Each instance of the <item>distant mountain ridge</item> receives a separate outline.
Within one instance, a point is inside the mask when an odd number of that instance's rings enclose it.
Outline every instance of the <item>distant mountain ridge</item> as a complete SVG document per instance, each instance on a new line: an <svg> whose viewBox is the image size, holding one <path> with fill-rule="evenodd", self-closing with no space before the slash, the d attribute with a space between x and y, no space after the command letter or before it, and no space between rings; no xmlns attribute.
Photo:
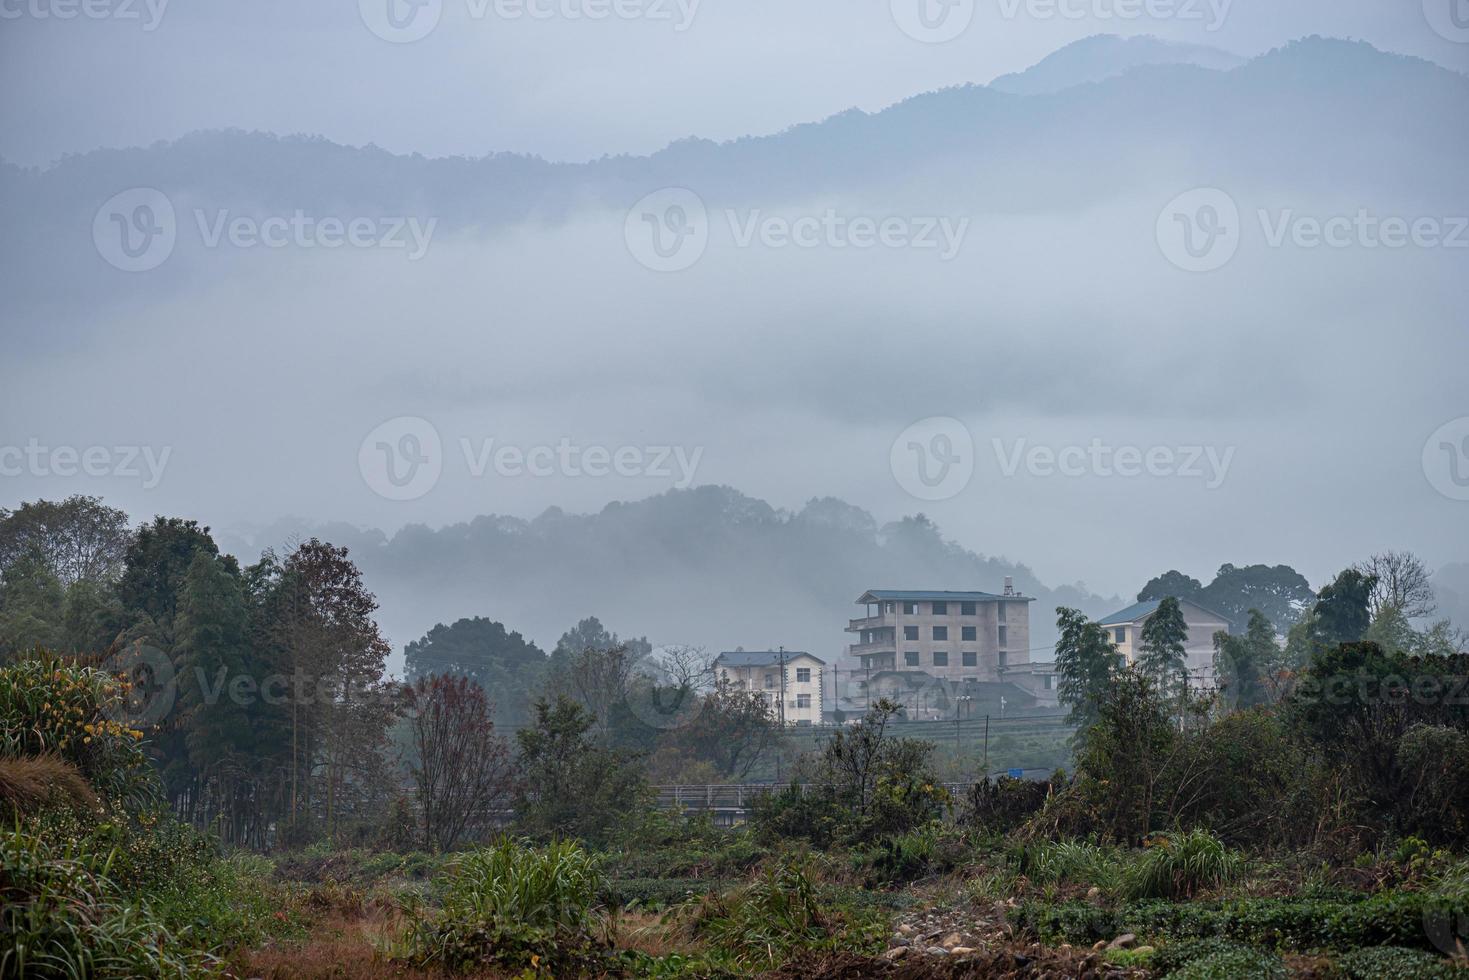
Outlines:
<svg viewBox="0 0 1469 980"><path fill-rule="evenodd" d="M1096 35L1073 43L1055 52L1025 71L998 76L987 86L993 90L1019 95L1049 94L1079 85L1100 82L1145 65L1184 64L1215 71L1228 71L1246 63L1246 59L1214 47L1165 41L1149 35L1126 37L1114 35Z"/></svg>
<svg viewBox="0 0 1469 980"><path fill-rule="evenodd" d="M398 650L438 623L476 616L489 616L550 650L562 632L590 614L623 635L646 635L656 644L693 644L715 649L786 647L807 650L833 663L849 640L843 628L859 611L854 600L868 588L897 588L1000 591L1009 575L1019 590L1038 599L1031 606L1031 636L1037 659L1049 659L1057 605L1077 606L1096 616L1125 604L1117 597L1101 597L1079 586L1047 587L1025 565L976 553L948 540L922 514L880 526L870 513L834 498L813 499L797 512L782 511L728 487L706 486L608 505L594 514L569 514L555 507L532 520L492 515L436 529L412 524L390 537L375 529L285 521L249 534L219 532L220 545L244 561L254 561L262 548L313 535L347 547L382 604L380 622Z"/></svg>

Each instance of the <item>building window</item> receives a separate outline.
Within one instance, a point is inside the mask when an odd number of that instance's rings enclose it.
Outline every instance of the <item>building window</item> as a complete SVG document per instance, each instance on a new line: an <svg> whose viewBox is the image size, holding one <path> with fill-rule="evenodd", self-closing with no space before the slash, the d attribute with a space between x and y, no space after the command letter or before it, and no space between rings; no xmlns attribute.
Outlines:
<svg viewBox="0 0 1469 980"><path fill-rule="evenodd" d="M1054 682L1055 680L1054 675L1044 675L1044 686L1046 690L1053 690L1055 685Z"/></svg>
<svg viewBox="0 0 1469 980"><path fill-rule="evenodd" d="M961 637L963 641L969 642L973 642L977 641L977 627L973 626L963 626L961 629Z"/></svg>
<svg viewBox="0 0 1469 980"><path fill-rule="evenodd" d="M774 673L766 673L764 676L764 685L767 690L775 688L776 684L776 678Z"/></svg>
<svg viewBox="0 0 1469 980"><path fill-rule="evenodd" d="M1006 617L1007 603L1001 602L997 604L997 621L1001 623L1006 622Z"/></svg>
<svg viewBox="0 0 1469 980"><path fill-rule="evenodd" d="M1008 653L1004 651L999 651L998 656L998 665L1000 668L1004 668L1008 666Z"/></svg>
<svg viewBox="0 0 1469 980"><path fill-rule="evenodd" d="M810 668L797 668L796 673L796 681L799 683L809 683L811 679L811 672Z"/></svg>
<svg viewBox="0 0 1469 980"><path fill-rule="evenodd" d="M903 612L907 615L917 615L917 602L903 602Z"/></svg>
<svg viewBox="0 0 1469 980"><path fill-rule="evenodd" d="M1126 627L1117 627L1114 631L1114 635L1115 643L1120 645L1127 642L1127 632Z"/></svg>
<svg viewBox="0 0 1469 980"><path fill-rule="evenodd" d="M973 676L969 676L964 678L964 684L977 684L979 679Z"/></svg>
<svg viewBox="0 0 1469 980"><path fill-rule="evenodd" d="M811 694L797 694L796 707L799 709L809 709L811 706Z"/></svg>
<svg viewBox="0 0 1469 980"><path fill-rule="evenodd" d="M885 613L893 613L895 610L895 603L890 601L885 603Z"/></svg>
<svg viewBox="0 0 1469 980"><path fill-rule="evenodd" d="M949 657L947 651L934 651L932 655L933 663L933 667L947 667L949 663Z"/></svg>
<svg viewBox="0 0 1469 980"><path fill-rule="evenodd" d="M966 616L974 616L977 612L977 604L974 602L961 602L961 615Z"/></svg>
<svg viewBox="0 0 1469 980"><path fill-rule="evenodd" d="M919 666L919 653L916 651L909 651L904 653L905 665L911 667L915 667Z"/></svg>
<svg viewBox="0 0 1469 980"><path fill-rule="evenodd" d="M1001 624L998 628L998 645L1002 648L1007 647L1007 627Z"/></svg>
<svg viewBox="0 0 1469 980"><path fill-rule="evenodd" d="M948 638L946 626L934 626L932 629L933 634L932 639L936 641L947 641Z"/></svg>
<svg viewBox="0 0 1469 980"><path fill-rule="evenodd" d="M919 639L919 626L904 626L904 639L912 641Z"/></svg>
<svg viewBox="0 0 1469 980"><path fill-rule="evenodd" d="M872 658L871 655L863 655L859 657L862 668L870 671Z"/></svg>
<svg viewBox="0 0 1469 980"><path fill-rule="evenodd" d="M932 602L932 615L948 615L947 602Z"/></svg>
<svg viewBox="0 0 1469 980"><path fill-rule="evenodd" d="M977 666L977 653L974 651L963 651L961 655L962 657L962 665L966 667L973 667Z"/></svg>

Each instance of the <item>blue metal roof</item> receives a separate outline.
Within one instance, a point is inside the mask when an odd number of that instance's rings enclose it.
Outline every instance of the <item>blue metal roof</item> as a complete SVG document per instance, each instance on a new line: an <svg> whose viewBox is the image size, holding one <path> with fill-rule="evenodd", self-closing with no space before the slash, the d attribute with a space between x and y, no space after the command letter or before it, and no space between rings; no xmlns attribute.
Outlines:
<svg viewBox="0 0 1469 980"><path fill-rule="evenodd" d="M1002 595L973 591L919 591L897 590L871 590L859 597L856 603L861 604L871 601L942 601L962 602L1005 601L1034 601L1034 597L1015 595Z"/></svg>
<svg viewBox="0 0 1469 980"><path fill-rule="evenodd" d="M787 663L796 658L809 658L825 665L825 661L806 652L788 650L783 652L779 651L730 651L720 653L715 662L726 666L744 667L773 666L780 664L782 656Z"/></svg>
<svg viewBox="0 0 1469 980"><path fill-rule="evenodd" d="M1152 615L1161 603L1161 598L1137 603L1098 620L1099 625L1105 626L1136 622ZM1218 619L1222 623L1229 624L1229 618L1190 599L1178 598L1180 605L1188 605Z"/></svg>

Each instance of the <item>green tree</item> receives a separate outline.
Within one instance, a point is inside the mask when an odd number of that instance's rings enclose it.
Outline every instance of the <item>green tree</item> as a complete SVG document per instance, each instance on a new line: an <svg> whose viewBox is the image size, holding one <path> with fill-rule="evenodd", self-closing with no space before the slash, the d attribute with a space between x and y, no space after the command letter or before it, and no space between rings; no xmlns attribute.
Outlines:
<svg viewBox="0 0 1469 980"><path fill-rule="evenodd" d="M645 779L629 755L610 748L590 735L596 720L576 701L561 696L552 701L543 698L534 703L534 725L518 732L521 778L516 807L521 826L535 837L574 836L596 846L604 845L618 827L648 805L648 790Z"/></svg>
<svg viewBox="0 0 1469 980"><path fill-rule="evenodd" d="M1152 678L1160 691L1185 690L1188 682L1186 651L1188 629L1177 597L1168 596L1162 599L1153 614L1145 621L1141 631L1138 664L1141 670Z"/></svg>
<svg viewBox="0 0 1469 980"><path fill-rule="evenodd" d="M1122 658L1106 630L1098 624L1089 620L1078 610L1062 607L1057 609L1059 637L1056 647L1056 667L1059 678L1058 700L1071 709L1068 720L1082 732L1096 720L1098 708L1116 672L1122 667Z"/></svg>
<svg viewBox="0 0 1469 980"><path fill-rule="evenodd" d="M405 665L408 681L413 682L432 676L460 676L469 678L483 689L500 724L508 728L529 723L534 693L543 682L547 666L547 655L517 632L510 632L503 624L481 617L461 619L448 626L438 624L420 639L405 646Z"/></svg>
<svg viewBox="0 0 1469 980"><path fill-rule="evenodd" d="M1361 641L1371 624L1371 599L1376 583L1374 578L1353 568L1341 572L1334 581L1321 589L1312 612L1311 638L1316 644L1329 647Z"/></svg>
<svg viewBox="0 0 1469 980"><path fill-rule="evenodd" d="M123 571L117 585L117 596L128 622L124 626L146 625L154 643L171 651L174 637L174 623L181 585L198 552L217 556L218 550L208 527L200 527L195 520L158 517L153 522L139 528L126 550Z"/></svg>
<svg viewBox="0 0 1469 980"><path fill-rule="evenodd" d="M76 582L111 583L121 571L131 537L125 512L104 505L100 498L75 495L59 502L42 500L24 503L15 511L0 509L0 574L5 574L15 562L32 552L39 552L43 561L64 588Z"/></svg>
<svg viewBox="0 0 1469 980"><path fill-rule="evenodd" d="M1268 703L1278 694L1278 675L1282 667L1282 653L1275 638L1274 626L1260 610L1251 609L1246 635L1239 636L1220 631L1214 635L1216 673L1222 690L1235 709L1242 710Z"/></svg>
<svg viewBox="0 0 1469 980"><path fill-rule="evenodd" d="M0 583L0 660L10 660L38 647L57 649L61 647L64 634L64 595L62 586L39 549L32 549L12 562Z"/></svg>

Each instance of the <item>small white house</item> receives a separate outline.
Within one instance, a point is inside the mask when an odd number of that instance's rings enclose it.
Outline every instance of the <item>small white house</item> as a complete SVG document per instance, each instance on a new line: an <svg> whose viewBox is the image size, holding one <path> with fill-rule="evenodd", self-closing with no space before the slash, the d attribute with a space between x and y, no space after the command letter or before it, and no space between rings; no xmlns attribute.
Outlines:
<svg viewBox="0 0 1469 980"><path fill-rule="evenodd" d="M788 726L817 724L822 718L825 662L811 654L799 651L740 651L722 652L714 662L715 677L719 682L733 685L738 689L757 692L770 700L771 716Z"/></svg>
<svg viewBox="0 0 1469 980"><path fill-rule="evenodd" d="M1188 599L1178 599L1187 629L1186 660L1191 686L1200 690L1211 690L1217 686L1214 665L1214 634L1229 629L1228 619ZM1142 628L1156 611L1162 600L1150 600L1135 604L1098 620L1129 664L1134 663L1140 654Z"/></svg>

